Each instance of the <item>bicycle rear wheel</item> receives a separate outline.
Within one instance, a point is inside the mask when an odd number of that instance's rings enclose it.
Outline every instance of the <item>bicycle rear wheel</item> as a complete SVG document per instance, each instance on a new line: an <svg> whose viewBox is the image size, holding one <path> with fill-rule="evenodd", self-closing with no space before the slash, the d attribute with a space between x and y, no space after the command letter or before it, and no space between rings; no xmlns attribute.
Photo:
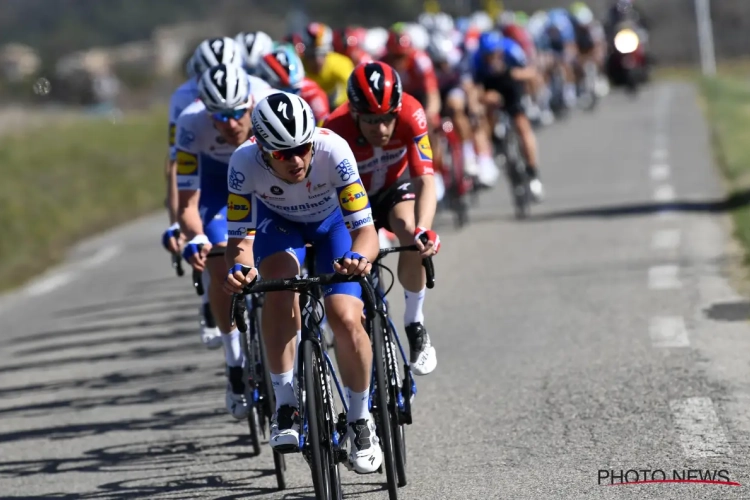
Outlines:
<svg viewBox="0 0 750 500"><path fill-rule="evenodd" d="M328 465L331 460L330 453L330 443L325 442L325 430L326 422L322 412L326 409L321 382L323 380L322 361L315 351L313 341L307 340L302 342L304 379L306 394L306 418L308 425L308 434L305 447L309 449L310 464L316 498L328 500L333 498L333 490L331 482L331 476Z"/></svg>
<svg viewBox="0 0 750 500"><path fill-rule="evenodd" d="M374 406L374 416L377 422L377 432L380 438L384 461L389 496L389 500L398 500L398 480L392 435L391 413L389 409L389 382L387 378L387 365L385 359L384 330L383 319L381 315L376 313L372 323L373 361L375 365L376 388Z"/></svg>
<svg viewBox="0 0 750 500"><path fill-rule="evenodd" d="M253 455L257 456L261 454L260 438L261 412L258 403L254 398L255 381L252 351L251 326L248 325L247 331L243 332L241 339L242 347L244 352L246 363L245 377L246 393L251 398L247 401L249 408L247 419L250 435L250 439L253 450Z"/></svg>

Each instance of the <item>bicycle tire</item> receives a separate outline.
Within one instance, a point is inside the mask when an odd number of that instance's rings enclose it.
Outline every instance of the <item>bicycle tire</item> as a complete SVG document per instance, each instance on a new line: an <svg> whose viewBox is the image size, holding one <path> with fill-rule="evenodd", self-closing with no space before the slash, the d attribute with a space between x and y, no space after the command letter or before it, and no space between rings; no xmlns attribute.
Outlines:
<svg viewBox="0 0 750 500"><path fill-rule="evenodd" d="M307 395L305 404L308 427L308 434L305 446L310 448L310 464L316 498L327 500L333 498L328 465L327 448L322 441L324 424L321 411L324 406L321 383L321 361L314 351L313 341L305 339L302 343L303 358L304 382Z"/></svg>
<svg viewBox="0 0 750 500"><path fill-rule="evenodd" d="M270 422L275 409L275 397L268 367L265 345L262 339L262 335L259 334L258 337L263 374L262 373L263 383L258 385L261 394L261 403L259 407L262 411L263 415L262 419L264 427L267 424L270 433ZM274 467L277 483L278 490L286 490L286 484L285 477L286 465L284 455L274 450L273 452ZM258 316L258 312L255 307L251 312L252 317L250 321L256 326L256 331L260 333L260 320Z"/></svg>
<svg viewBox="0 0 750 500"><path fill-rule="evenodd" d="M395 464L398 482L397 483L398 487L402 487L407 485L406 464L406 433L405 424L401 422L400 411L398 405L398 396L401 391L398 382L402 380L398 368L399 364L396 358L396 353L389 347L390 355L388 362L388 376L390 392L390 402L389 409L391 412L391 431L393 440ZM388 321L388 340L392 340L393 334L393 328ZM387 341L384 345L391 344Z"/></svg>
<svg viewBox="0 0 750 500"><path fill-rule="evenodd" d="M380 314L376 313L372 322L373 361L375 365L376 389L376 396L377 412L375 416L377 420L377 429L380 439L381 447L384 457L384 466L386 474L389 498L391 500L398 500L398 482L392 437L391 413L388 408L389 382L386 378L387 371L384 353L383 319Z"/></svg>
<svg viewBox="0 0 750 500"><path fill-rule="evenodd" d="M253 456L259 456L261 452L259 426L260 426L257 401L256 403L252 397L247 402L249 407L249 411L247 417L247 421L250 434L250 443L253 449ZM246 361L249 363L252 358L250 352L250 327L241 335L241 342ZM245 377L247 395L247 389L253 389L253 385L250 385L251 379L254 384L254 377ZM248 367L247 370L251 371L253 367Z"/></svg>

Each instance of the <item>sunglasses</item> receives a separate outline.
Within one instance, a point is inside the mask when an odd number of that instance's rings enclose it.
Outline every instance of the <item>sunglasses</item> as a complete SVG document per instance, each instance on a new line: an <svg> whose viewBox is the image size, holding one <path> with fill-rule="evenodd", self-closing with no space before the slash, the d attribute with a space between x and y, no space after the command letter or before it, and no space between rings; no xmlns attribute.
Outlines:
<svg viewBox="0 0 750 500"><path fill-rule="evenodd" d="M396 119L397 115L394 113L389 113L382 115L360 115L359 117L363 122L368 124L375 125L383 123L389 123Z"/></svg>
<svg viewBox="0 0 750 500"><path fill-rule="evenodd" d="M247 112L247 109L240 109L236 110L232 110L212 114L212 118L217 121L225 123L229 122L230 119L234 119L236 121L240 120Z"/></svg>
<svg viewBox="0 0 750 500"><path fill-rule="evenodd" d="M296 157L302 157L308 154L311 150L313 146L312 142L292 148L283 150L275 151L269 151L268 153L273 159L277 160L288 161Z"/></svg>

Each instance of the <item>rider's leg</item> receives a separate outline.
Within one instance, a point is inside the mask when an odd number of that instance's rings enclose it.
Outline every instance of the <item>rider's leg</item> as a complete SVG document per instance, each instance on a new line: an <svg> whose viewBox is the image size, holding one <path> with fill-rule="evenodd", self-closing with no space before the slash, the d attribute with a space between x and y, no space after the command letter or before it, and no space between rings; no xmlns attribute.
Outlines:
<svg viewBox="0 0 750 500"><path fill-rule="evenodd" d="M473 140L472 128L466 112L467 103L466 94L463 89L457 87L451 90L447 93L444 105L455 126L457 133L462 142L462 149L466 172L473 176L477 171L477 158Z"/></svg>

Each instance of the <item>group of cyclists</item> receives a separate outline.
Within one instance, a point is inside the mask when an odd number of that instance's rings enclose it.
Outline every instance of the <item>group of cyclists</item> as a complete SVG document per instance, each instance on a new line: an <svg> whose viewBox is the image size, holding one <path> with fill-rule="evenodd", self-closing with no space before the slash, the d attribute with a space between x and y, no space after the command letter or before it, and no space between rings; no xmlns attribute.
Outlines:
<svg viewBox="0 0 750 500"><path fill-rule="evenodd" d="M604 62L603 29L585 3L577 2L569 8L533 13L505 12L495 20L482 11L458 20L444 13L422 15L415 23L397 23L389 28L333 27L313 22L303 31L276 41L262 31L208 39L199 44L187 65L188 80L172 94L169 112L169 154L166 162L167 204L171 226L162 235L162 245L202 273L201 340L209 349L223 347L227 367L226 408L235 419L246 419L249 408L243 372L245 360L238 330L230 318L231 297L260 276L264 279L288 278L301 273L309 244L315 248L317 273L368 274L380 248L378 231L386 231L402 245L416 244L421 252L400 254L397 275L405 293L404 325L410 348L410 367L416 375L428 375L438 363L424 319L425 281L422 259L438 254L442 242L432 227L441 194L432 145L442 117L449 116L457 127L467 172L483 184L493 186L499 174L490 137L500 106L511 116L520 136L533 196L540 201L543 195L533 123L551 122L549 76L557 64L564 69L566 105L575 106L583 61ZM348 399L349 465L358 473L375 472L383 460L368 402L373 352L361 319L363 315L360 285L351 281L324 289L326 321L335 339L339 368ZM293 292L266 293L261 329L276 402L269 443L279 453L298 450L300 430L299 405L293 385L295 351L301 328L299 310ZM224 246L224 258L209 258L210 251Z"/></svg>

